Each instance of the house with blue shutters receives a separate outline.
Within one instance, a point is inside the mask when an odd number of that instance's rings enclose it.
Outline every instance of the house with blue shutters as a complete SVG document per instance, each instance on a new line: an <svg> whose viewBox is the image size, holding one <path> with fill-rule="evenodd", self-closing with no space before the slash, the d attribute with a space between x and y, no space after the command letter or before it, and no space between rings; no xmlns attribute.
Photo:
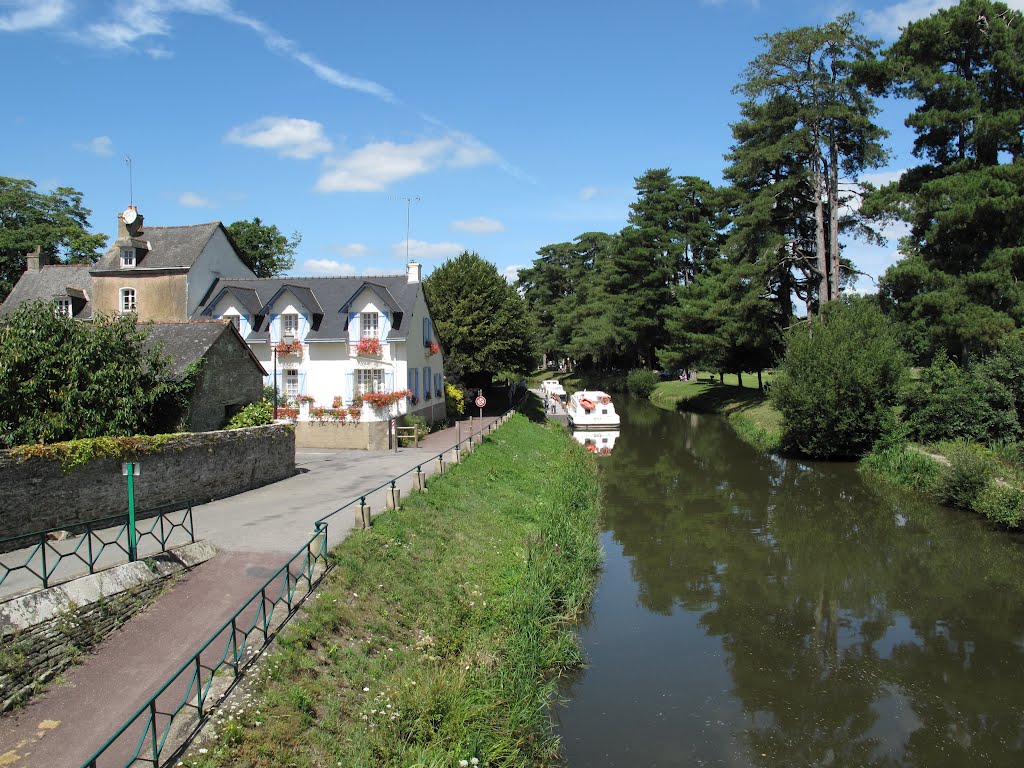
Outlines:
<svg viewBox="0 0 1024 768"><path fill-rule="evenodd" d="M411 262L403 275L343 277L289 277L216 280L192 319L226 319L234 325L268 373L266 384L277 387L281 402L300 403L298 423L314 420L314 408L353 407L364 401L358 421L382 426L391 418L415 413L431 424L445 417L442 356L422 286L422 264ZM386 408L375 407L362 398L366 395L394 395L395 402ZM368 445L379 444L381 440L368 436ZM299 434L299 444L310 443Z"/></svg>

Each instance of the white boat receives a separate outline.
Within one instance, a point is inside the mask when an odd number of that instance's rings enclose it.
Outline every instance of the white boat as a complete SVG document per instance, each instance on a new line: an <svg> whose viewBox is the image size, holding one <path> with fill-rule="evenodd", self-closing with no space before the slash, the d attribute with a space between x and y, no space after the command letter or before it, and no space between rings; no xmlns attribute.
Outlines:
<svg viewBox="0 0 1024 768"><path fill-rule="evenodd" d="M579 430L572 433L574 438L590 452L600 456L607 456L611 454L616 440L620 434L618 430Z"/></svg>
<svg viewBox="0 0 1024 768"><path fill-rule="evenodd" d="M583 390L574 393L569 399L566 409L570 425L576 429L610 429L618 428L620 424L620 417L616 412L610 395L602 391L590 390Z"/></svg>
<svg viewBox="0 0 1024 768"><path fill-rule="evenodd" d="M541 389L544 395L545 407L549 404L551 400L555 400L561 405L565 405L566 392L560 381L556 379L544 380L541 385Z"/></svg>

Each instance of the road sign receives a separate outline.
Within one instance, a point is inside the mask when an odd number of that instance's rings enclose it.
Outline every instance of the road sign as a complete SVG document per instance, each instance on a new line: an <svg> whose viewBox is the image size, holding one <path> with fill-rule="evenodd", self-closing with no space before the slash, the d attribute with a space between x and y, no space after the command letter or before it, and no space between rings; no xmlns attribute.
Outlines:
<svg viewBox="0 0 1024 768"><path fill-rule="evenodd" d="M474 403L479 409L485 407L487 401L484 396L480 395L475 398Z"/></svg>

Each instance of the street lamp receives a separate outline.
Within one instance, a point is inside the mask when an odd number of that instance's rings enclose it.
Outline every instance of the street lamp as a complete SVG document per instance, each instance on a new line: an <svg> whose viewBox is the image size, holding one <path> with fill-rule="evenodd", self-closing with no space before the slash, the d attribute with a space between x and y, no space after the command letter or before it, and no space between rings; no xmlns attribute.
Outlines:
<svg viewBox="0 0 1024 768"><path fill-rule="evenodd" d="M273 396L273 417L276 422L278 416L278 397L277 374L277 347L271 342L271 346L273 358L273 387L274 391Z"/></svg>

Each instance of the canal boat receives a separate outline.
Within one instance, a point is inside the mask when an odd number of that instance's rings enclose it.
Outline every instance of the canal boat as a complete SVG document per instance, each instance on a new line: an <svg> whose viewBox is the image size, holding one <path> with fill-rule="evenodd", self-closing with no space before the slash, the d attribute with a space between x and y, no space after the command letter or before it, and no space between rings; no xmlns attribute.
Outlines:
<svg viewBox="0 0 1024 768"><path fill-rule="evenodd" d="M566 392L560 381L556 379L546 380L542 381L541 389L544 395L545 405L549 405L553 400L560 405L564 405L566 400Z"/></svg>
<svg viewBox="0 0 1024 768"><path fill-rule="evenodd" d="M615 442L620 434L618 430L591 430L579 430L572 433L575 440L585 447L587 451L599 456L609 456L614 448Z"/></svg>
<svg viewBox="0 0 1024 768"><path fill-rule="evenodd" d="M611 396L602 391L592 390L583 390L574 393L569 399L566 410L570 425L575 429L614 429L620 426L620 417L616 412Z"/></svg>

